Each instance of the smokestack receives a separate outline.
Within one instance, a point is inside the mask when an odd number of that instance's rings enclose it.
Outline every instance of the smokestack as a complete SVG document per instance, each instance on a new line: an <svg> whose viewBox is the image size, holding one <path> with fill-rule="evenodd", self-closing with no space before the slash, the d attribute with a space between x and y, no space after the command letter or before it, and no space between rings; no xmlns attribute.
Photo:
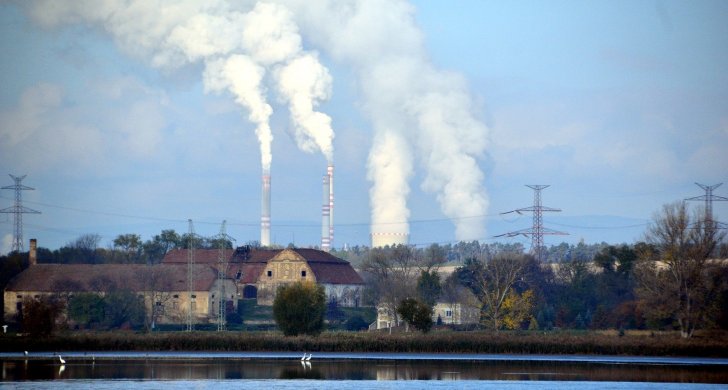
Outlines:
<svg viewBox="0 0 728 390"><path fill-rule="evenodd" d="M262 179L261 218L261 233L260 244L265 247L272 245L270 241L271 213L270 209L271 191L271 179L270 174L263 174Z"/></svg>
<svg viewBox="0 0 728 390"><path fill-rule="evenodd" d="M329 201L328 200L329 207L329 244L332 248L334 244L334 193L333 176L334 166L330 163L327 168L327 172L329 183L329 197L328 195Z"/></svg>
<svg viewBox="0 0 728 390"><path fill-rule="evenodd" d="M330 180L328 175L323 175L323 191L322 202L322 220L321 243L321 250L328 252L330 249L330 232L331 232L329 224L330 224Z"/></svg>
<svg viewBox="0 0 728 390"><path fill-rule="evenodd" d="M37 240L35 239L30 239L29 248L29 266L33 266L37 264Z"/></svg>

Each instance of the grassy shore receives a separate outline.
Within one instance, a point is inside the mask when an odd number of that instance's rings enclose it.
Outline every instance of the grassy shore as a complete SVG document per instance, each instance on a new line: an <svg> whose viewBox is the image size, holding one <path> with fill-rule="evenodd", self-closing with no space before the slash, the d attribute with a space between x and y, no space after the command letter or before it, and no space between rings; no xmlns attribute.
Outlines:
<svg viewBox="0 0 728 390"><path fill-rule="evenodd" d="M570 331L550 332L469 332L437 331L425 335L418 333L370 333L326 332L317 337L285 337L279 332L166 332L148 333L118 332L68 332L45 338L35 338L7 335L0 337L0 351L11 352L26 350L43 351L300 351L347 352L468 353L509 354L586 354L609 355L672 356L728 357L728 332L701 333L690 339L682 339L675 333L628 332L621 337L615 332L574 332Z"/></svg>

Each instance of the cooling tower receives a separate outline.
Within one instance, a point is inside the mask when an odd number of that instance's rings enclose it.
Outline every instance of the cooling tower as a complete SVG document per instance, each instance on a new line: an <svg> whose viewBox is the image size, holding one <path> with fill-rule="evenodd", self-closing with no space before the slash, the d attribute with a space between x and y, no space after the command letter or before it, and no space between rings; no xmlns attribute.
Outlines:
<svg viewBox="0 0 728 390"><path fill-rule="evenodd" d="M321 250L328 252L330 249L330 195L329 197L330 189L330 181L328 175L323 175L323 185L322 208L322 219L321 242Z"/></svg>
<svg viewBox="0 0 728 390"><path fill-rule="evenodd" d="M378 247L390 246L401 245L408 245L408 233L371 233L371 244L373 248Z"/></svg>
<svg viewBox="0 0 728 390"><path fill-rule="evenodd" d="M334 195L333 174L334 168L333 164L329 164L327 168L327 172L329 183L328 197L329 209L329 244L332 248L334 244Z"/></svg>
<svg viewBox="0 0 728 390"><path fill-rule="evenodd" d="M271 221L270 214L271 186L271 178L269 174L264 174L262 177L262 186L261 209L261 233L260 244L265 247L271 245L270 238L270 233Z"/></svg>

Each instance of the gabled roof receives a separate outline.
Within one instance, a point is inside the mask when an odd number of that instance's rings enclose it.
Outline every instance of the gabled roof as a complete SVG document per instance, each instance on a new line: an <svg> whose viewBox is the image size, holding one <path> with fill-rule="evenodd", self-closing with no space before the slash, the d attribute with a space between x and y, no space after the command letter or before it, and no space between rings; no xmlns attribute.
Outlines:
<svg viewBox="0 0 728 390"><path fill-rule="evenodd" d="M235 250L226 250L225 255L229 263L227 275L234 279L239 272L241 276L236 282L244 284L255 284L269 261L284 251L293 251L308 263L318 283L337 284L364 284L363 280L351 266L350 263L321 250L301 248L285 249L247 249L242 247ZM208 264L213 265L218 262L219 251L215 249L197 249L194 254L196 264ZM187 264L187 249L177 249L168 252L162 260L162 264Z"/></svg>
<svg viewBox="0 0 728 390"><path fill-rule="evenodd" d="M187 265L169 264L148 265L130 264L38 264L30 267L22 272L8 283L5 291L70 292L94 292L127 289L133 291L187 291ZM208 265L196 264L194 268L194 291L209 291L212 287L216 277L216 271Z"/></svg>
<svg viewBox="0 0 728 390"><path fill-rule="evenodd" d="M345 264L337 263L315 262L308 262L315 276L317 282L329 284L364 284L363 280L347 261Z"/></svg>

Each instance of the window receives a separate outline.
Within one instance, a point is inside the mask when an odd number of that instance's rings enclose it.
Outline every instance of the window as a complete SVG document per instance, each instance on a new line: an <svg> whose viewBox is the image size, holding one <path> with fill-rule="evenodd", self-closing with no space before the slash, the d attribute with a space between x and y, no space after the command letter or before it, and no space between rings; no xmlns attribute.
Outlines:
<svg viewBox="0 0 728 390"><path fill-rule="evenodd" d="M272 277L272 270L268 270L267 273L267 275L268 277Z"/></svg>
<svg viewBox="0 0 728 390"><path fill-rule="evenodd" d="M451 310L447 310L446 313L446 317L452 317L452 312Z"/></svg>
<svg viewBox="0 0 728 390"><path fill-rule="evenodd" d="M173 295L173 298L178 299L179 297L179 295Z"/></svg>
<svg viewBox="0 0 728 390"><path fill-rule="evenodd" d="M241 271L237 271L235 278L237 280L239 280L241 277L242 276L242 272Z"/></svg>
<svg viewBox="0 0 728 390"><path fill-rule="evenodd" d="M194 301L196 298L196 296L197 295L193 294L191 296L192 301Z"/></svg>
<svg viewBox="0 0 728 390"><path fill-rule="evenodd" d="M302 270L301 273L301 275L304 279L306 276L306 270Z"/></svg>
<svg viewBox="0 0 728 390"><path fill-rule="evenodd" d="M22 299L22 295L17 295L17 299Z"/></svg>

